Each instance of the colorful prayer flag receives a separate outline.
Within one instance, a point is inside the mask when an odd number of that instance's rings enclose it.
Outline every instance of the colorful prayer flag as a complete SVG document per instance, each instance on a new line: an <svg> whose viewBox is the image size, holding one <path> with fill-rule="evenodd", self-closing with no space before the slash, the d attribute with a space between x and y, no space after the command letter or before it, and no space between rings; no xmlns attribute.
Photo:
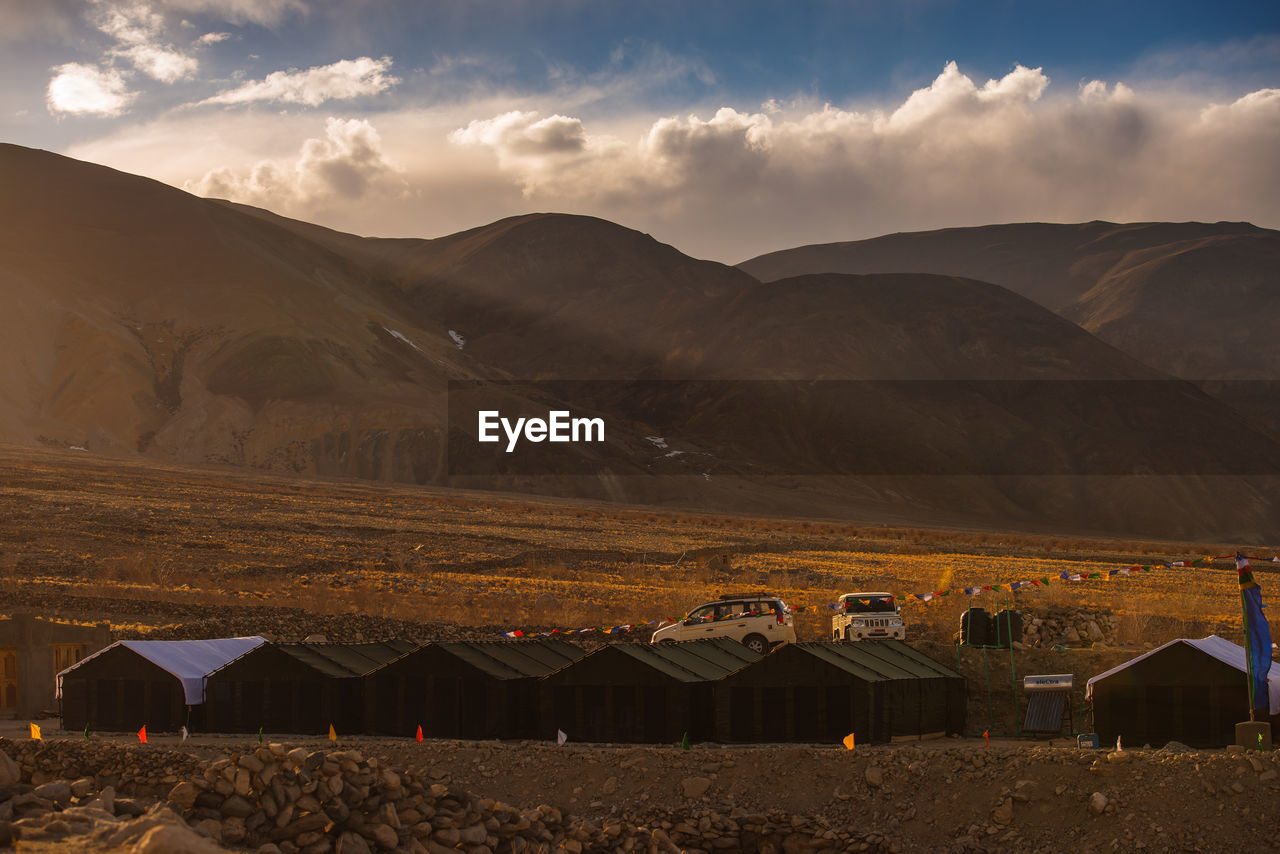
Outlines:
<svg viewBox="0 0 1280 854"><path fill-rule="evenodd" d="M140 743L147 743L146 725L144 724L137 733Z"/></svg>
<svg viewBox="0 0 1280 854"><path fill-rule="evenodd" d="M1248 558L1238 553L1235 559L1238 573L1245 619L1246 641L1251 669L1251 701L1254 708L1269 708L1267 682L1271 665L1271 639L1268 622L1264 614L1260 588L1254 579Z"/></svg>
<svg viewBox="0 0 1280 854"><path fill-rule="evenodd" d="M415 736L415 741L420 743L424 741L423 731L421 725L418 724Z"/></svg>
<svg viewBox="0 0 1280 854"><path fill-rule="evenodd" d="M562 730L557 729L557 746L563 746L567 742L568 738L567 734Z"/></svg>

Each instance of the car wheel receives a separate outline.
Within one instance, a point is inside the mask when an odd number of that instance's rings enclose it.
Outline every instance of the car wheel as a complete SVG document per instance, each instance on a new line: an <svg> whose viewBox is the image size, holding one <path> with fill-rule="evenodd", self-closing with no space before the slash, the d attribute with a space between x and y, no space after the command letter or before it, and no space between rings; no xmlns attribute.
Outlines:
<svg viewBox="0 0 1280 854"><path fill-rule="evenodd" d="M758 634L753 634L746 636L743 640L743 645L755 652L762 655L766 654L769 650L770 646L766 638Z"/></svg>

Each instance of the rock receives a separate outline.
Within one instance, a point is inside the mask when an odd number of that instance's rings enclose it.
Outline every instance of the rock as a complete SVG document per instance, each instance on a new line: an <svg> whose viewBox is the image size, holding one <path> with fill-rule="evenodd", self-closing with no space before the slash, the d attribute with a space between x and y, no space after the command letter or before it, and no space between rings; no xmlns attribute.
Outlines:
<svg viewBox="0 0 1280 854"><path fill-rule="evenodd" d="M1086 622L1086 632L1090 641L1096 642L1105 641L1105 636L1097 622L1091 619Z"/></svg>
<svg viewBox="0 0 1280 854"><path fill-rule="evenodd" d="M710 778L694 776L685 779L682 784L685 798L693 798L700 797L706 793L711 784Z"/></svg>
<svg viewBox="0 0 1280 854"><path fill-rule="evenodd" d="M1067 626L1063 633L1062 638L1065 643L1079 643L1081 640L1081 636L1073 626Z"/></svg>
<svg viewBox="0 0 1280 854"><path fill-rule="evenodd" d="M179 811L185 811L193 808L200 791L193 783L185 781L177 784L169 792L167 800L170 806Z"/></svg>
<svg viewBox="0 0 1280 854"><path fill-rule="evenodd" d="M372 854L367 842L364 838L358 834L349 831L343 833L339 839L336 848L336 854Z"/></svg>
<svg viewBox="0 0 1280 854"><path fill-rule="evenodd" d="M867 785L872 788L879 788L883 783L883 771L878 766L870 765L865 770L864 777Z"/></svg>
<svg viewBox="0 0 1280 854"><path fill-rule="evenodd" d="M0 848L8 847L12 847L15 841L21 837L21 830L8 821L0 821Z"/></svg>
<svg viewBox="0 0 1280 854"><path fill-rule="evenodd" d="M0 786L7 786L16 785L21 782L21 770L17 764L10 758L6 752L0 749Z"/></svg>
<svg viewBox="0 0 1280 854"><path fill-rule="evenodd" d="M132 849L131 854L221 854L224 850L220 846L201 836L185 825L163 825L152 828L145 833Z"/></svg>
<svg viewBox="0 0 1280 854"><path fill-rule="evenodd" d="M59 805L66 805L70 803L72 796L70 784L63 780L59 780L38 786L34 790L35 795Z"/></svg>
<svg viewBox="0 0 1280 854"><path fill-rule="evenodd" d="M95 789L95 781L89 777L83 777L71 783L70 787L73 796L79 798L83 798L89 795Z"/></svg>
<svg viewBox="0 0 1280 854"><path fill-rule="evenodd" d="M992 812L992 821L999 825L1007 825L1011 823L1013 819L1013 812L1012 799L1006 798L1001 804L994 808Z"/></svg>
<svg viewBox="0 0 1280 854"><path fill-rule="evenodd" d="M97 800L101 802L102 808L109 813L115 814L115 788L109 785L104 787L99 793Z"/></svg>
<svg viewBox="0 0 1280 854"><path fill-rule="evenodd" d="M1023 779L1016 781L1012 795L1014 800L1020 803L1026 803L1035 800L1040 797L1040 789L1039 784L1032 780Z"/></svg>
<svg viewBox="0 0 1280 854"><path fill-rule="evenodd" d="M1196 753L1197 749L1187 745L1178 741L1168 741L1160 750L1164 752L1181 754Z"/></svg>
<svg viewBox="0 0 1280 854"><path fill-rule="evenodd" d="M227 817L232 817L244 819L251 815L256 811L256 807L243 797L238 795L234 795L225 801L221 808L222 814Z"/></svg>
<svg viewBox="0 0 1280 854"><path fill-rule="evenodd" d="M1098 792L1094 792L1091 796L1088 806L1090 812L1095 815L1100 815L1105 811L1109 801L1106 796Z"/></svg>
<svg viewBox="0 0 1280 854"><path fill-rule="evenodd" d="M398 837L394 829L386 825L377 825L374 829L373 833L375 843L381 848L387 850L393 850L398 846L399 842Z"/></svg>
<svg viewBox="0 0 1280 854"><path fill-rule="evenodd" d="M614 794L617 788L618 782L617 777L612 776L607 778L600 790L603 795L610 795Z"/></svg>

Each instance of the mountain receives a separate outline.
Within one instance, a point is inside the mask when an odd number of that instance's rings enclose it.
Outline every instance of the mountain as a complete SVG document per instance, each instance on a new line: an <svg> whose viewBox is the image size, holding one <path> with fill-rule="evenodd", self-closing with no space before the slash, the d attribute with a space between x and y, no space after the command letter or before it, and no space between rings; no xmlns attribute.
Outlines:
<svg viewBox="0 0 1280 854"><path fill-rule="evenodd" d="M1276 518L1269 486L1214 478L1277 460L1277 445L1191 386L1176 382L1010 289L969 278L928 274L818 275L763 282L741 270L688 256L641 233L592 217L533 213L436 239L360 238L224 201L201 199L156 182L16 145L0 149L0 291L9 309L0 324L14 357L0 369L0 442L195 463L759 512L1100 531L1256 537ZM527 442L512 453L476 442L478 407L527 416L562 408L609 423L605 443L567 447Z"/></svg>
<svg viewBox="0 0 1280 854"><path fill-rule="evenodd" d="M1038 223L999 225L889 235L868 240L807 246L766 254L738 265L762 281L815 273L923 272L975 278L1002 285L1050 309L1156 369L1189 380L1280 381L1280 233L1245 223L1121 223L1092 222L1068 225Z"/></svg>

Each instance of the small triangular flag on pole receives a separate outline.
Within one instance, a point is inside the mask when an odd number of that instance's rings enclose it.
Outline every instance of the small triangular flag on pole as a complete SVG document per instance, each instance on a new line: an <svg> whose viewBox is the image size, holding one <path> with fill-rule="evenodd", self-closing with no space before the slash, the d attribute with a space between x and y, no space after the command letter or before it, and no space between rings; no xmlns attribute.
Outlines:
<svg viewBox="0 0 1280 854"><path fill-rule="evenodd" d="M688 733L686 731L683 735L681 742L681 749L687 751L690 749L690 745Z"/></svg>
<svg viewBox="0 0 1280 854"><path fill-rule="evenodd" d="M30 738L34 740L42 740L41 730L39 725L33 722L29 724Z"/></svg>
<svg viewBox="0 0 1280 854"><path fill-rule="evenodd" d="M259 744L262 744L264 739L263 734L263 726L260 726L258 732L258 740Z"/></svg>
<svg viewBox="0 0 1280 854"><path fill-rule="evenodd" d="M328 740L335 742L337 741L337 734L335 730L333 725L331 724L329 728L328 735Z"/></svg>
<svg viewBox="0 0 1280 854"><path fill-rule="evenodd" d="M415 736L415 740L420 743L424 740L423 731L421 725L418 725Z"/></svg>
<svg viewBox="0 0 1280 854"><path fill-rule="evenodd" d="M184 743L188 739L189 731L185 725L180 728L181 742Z"/></svg>
<svg viewBox="0 0 1280 854"><path fill-rule="evenodd" d="M146 725L144 724L137 733L140 743L147 743Z"/></svg>
<svg viewBox="0 0 1280 854"><path fill-rule="evenodd" d="M563 746L567 742L568 738L567 734L562 730L557 729L557 746Z"/></svg>
<svg viewBox="0 0 1280 854"><path fill-rule="evenodd" d="M854 750L855 746L855 734L850 732L842 741L847 750Z"/></svg>
<svg viewBox="0 0 1280 854"><path fill-rule="evenodd" d="M989 730L984 730L983 734L984 740L984 746L989 748Z"/></svg>
<svg viewBox="0 0 1280 854"><path fill-rule="evenodd" d="M88 741L90 737L89 734L89 728L87 722L84 729L84 738Z"/></svg>

